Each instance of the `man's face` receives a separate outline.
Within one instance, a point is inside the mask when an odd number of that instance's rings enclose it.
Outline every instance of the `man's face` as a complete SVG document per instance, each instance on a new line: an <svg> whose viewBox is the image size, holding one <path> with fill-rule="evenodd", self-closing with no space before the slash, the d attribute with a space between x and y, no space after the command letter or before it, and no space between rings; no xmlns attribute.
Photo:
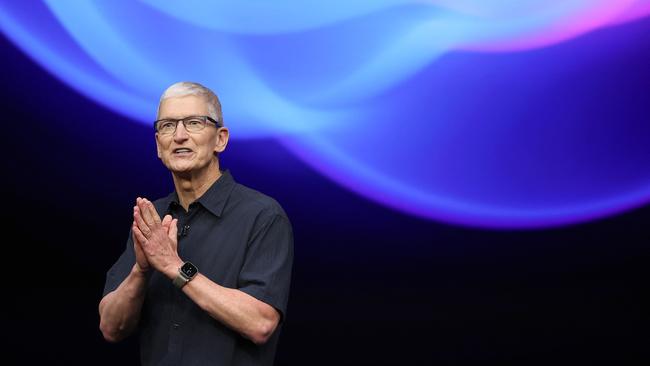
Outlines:
<svg viewBox="0 0 650 366"><path fill-rule="evenodd" d="M206 168L214 157L215 152L219 153L224 150L228 139L228 132L226 128L217 129L213 123L207 122L206 127L199 132L188 132L179 121L175 133L167 135L156 134L156 140L158 156L169 170L176 173L184 173L197 172ZM174 119L179 119L191 116L208 116L208 106L204 99L199 96L190 95L188 96L167 98L161 102L159 110L159 119L169 118Z"/></svg>

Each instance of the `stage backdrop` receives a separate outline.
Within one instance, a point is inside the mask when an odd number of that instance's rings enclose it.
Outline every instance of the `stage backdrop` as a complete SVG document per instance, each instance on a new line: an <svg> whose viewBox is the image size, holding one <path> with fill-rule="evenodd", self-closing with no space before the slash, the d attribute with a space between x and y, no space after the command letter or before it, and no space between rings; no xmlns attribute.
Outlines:
<svg viewBox="0 0 650 366"><path fill-rule="evenodd" d="M276 198L287 211L295 231L296 258L291 299L277 358L277 364L417 364L515 361L520 364L632 359L649 360L647 330L648 231L650 188L650 17L650 1L573 0L555 4L539 1L385 1L345 2L185 2L171 5L154 2L17 2L0 4L5 152L3 229L17 234L18 241L5 241L9 298L6 304L10 330L2 338L23 362L136 363L138 346L133 339L118 345L105 344L99 332L97 310L106 271L124 249L135 196L157 199L173 190L170 175L156 157L152 125L160 93L171 83L182 80L199 81L219 93L232 139L220 161L238 181Z"/></svg>

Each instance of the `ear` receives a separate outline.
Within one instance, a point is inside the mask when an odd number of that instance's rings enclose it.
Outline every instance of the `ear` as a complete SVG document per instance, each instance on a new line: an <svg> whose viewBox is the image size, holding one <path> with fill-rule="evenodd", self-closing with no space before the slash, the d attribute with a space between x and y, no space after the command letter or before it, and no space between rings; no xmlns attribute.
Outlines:
<svg viewBox="0 0 650 366"><path fill-rule="evenodd" d="M221 127L218 132L216 137L217 139L214 151L217 155L225 150L228 143L229 137L229 131L227 127Z"/></svg>
<svg viewBox="0 0 650 366"><path fill-rule="evenodd" d="M158 158L161 159L162 157L160 144L159 139L159 135L157 131L155 134L156 145L157 153Z"/></svg>

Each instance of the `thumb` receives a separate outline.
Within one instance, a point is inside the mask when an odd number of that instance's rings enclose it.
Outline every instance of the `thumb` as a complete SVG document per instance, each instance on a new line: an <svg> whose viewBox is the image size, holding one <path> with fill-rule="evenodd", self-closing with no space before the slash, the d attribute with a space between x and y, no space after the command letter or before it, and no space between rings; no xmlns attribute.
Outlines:
<svg viewBox="0 0 650 366"><path fill-rule="evenodd" d="M163 219L161 224L165 230L166 231L168 231L170 225L172 220L172 216L170 215L165 215Z"/></svg>
<svg viewBox="0 0 650 366"><path fill-rule="evenodd" d="M177 236L178 230L177 226L178 222L178 219L173 219L170 224L168 232L168 236L171 240L175 247L177 246L177 242L178 238Z"/></svg>

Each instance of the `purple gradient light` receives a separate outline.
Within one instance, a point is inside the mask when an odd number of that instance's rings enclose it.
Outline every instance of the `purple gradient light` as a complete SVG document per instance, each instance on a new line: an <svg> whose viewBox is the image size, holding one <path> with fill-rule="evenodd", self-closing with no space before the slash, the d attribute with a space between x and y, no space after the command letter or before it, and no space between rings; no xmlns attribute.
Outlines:
<svg viewBox="0 0 650 366"><path fill-rule="evenodd" d="M647 98L649 48L647 15L650 11L650 1L628 0L507 1L483 2L474 0L321 2L285 0L269 4L242 4L223 1L182 3L135 2L74 3L51 1L26 5L18 2L0 5L0 29L39 64L80 92L107 107L149 125L161 90L177 80L197 80L216 89L223 101L225 118L235 138L276 138L308 164L340 184L372 200L418 216L465 225L510 228L554 226L601 217L643 204L650 196L649 156Z"/></svg>

